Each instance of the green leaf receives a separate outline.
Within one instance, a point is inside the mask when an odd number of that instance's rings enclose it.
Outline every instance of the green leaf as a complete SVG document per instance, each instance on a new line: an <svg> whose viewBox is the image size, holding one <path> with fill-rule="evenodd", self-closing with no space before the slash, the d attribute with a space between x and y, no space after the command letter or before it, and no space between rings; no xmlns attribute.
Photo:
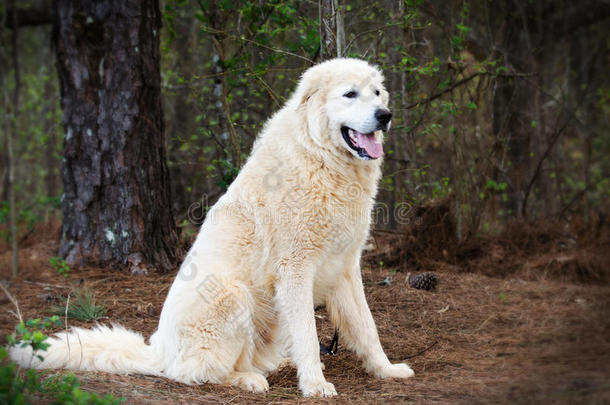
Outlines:
<svg viewBox="0 0 610 405"><path fill-rule="evenodd" d="M473 30L469 27L459 23L457 25L458 30L462 32L463 33L467 33Z"/></svg>

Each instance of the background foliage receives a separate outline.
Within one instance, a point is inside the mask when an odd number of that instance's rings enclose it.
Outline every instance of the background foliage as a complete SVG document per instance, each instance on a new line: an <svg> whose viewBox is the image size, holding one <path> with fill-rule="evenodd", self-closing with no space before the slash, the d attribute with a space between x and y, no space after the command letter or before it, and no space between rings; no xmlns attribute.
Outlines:
<svg viewBox="0 0 610 405"><path fill-rule="evenodd" d="M388 137L380 200L392 206L403 202L418 205L449 196L456 215L458 238L499 229L512 218L587 220L608 209L610 136L608 130L608 25L603 6L598 16L590 15L600 3L583 1L580 5L567 1L516 2L404 0L400 1L338 2L345 34L344 55L366 59L383 67L392 98L393 128ZM286 101L302 71L325 56L321 36L326 24L335 17L323 14L324 1L204 1L168 0L161 3L165 27L162 33L162 80L170 166L176 215L180 224L187 226L188 206L203 199L211 206L236 176L265 120ZM53 213L61 195L61 167L62 129L54 55L49 47L51 26L21 27L18 39L21 80L19 114L9 100L15 84L14 66L9 51L2 51L4 86L2 132L15 120L16 191L21 235L28 233L28 224ZM6 156L2 147L0 223L7 223ZM36 0L19 4L24 8L41 6ZM377 226L394 227L392 222Z"/></svg>

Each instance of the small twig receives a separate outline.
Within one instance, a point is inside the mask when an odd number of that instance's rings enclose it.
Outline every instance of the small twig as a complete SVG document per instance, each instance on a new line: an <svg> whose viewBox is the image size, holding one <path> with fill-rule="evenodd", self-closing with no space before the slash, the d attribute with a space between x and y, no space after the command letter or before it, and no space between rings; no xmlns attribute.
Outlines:
<svg viewBox="0 0 610 405"><path fill-rule="evenodd" d="M18 304L17 300L13 297L4 285L3 283L0 283L0 288L11 302L14 306L17 312L15 313L14 313L21 323L23 320Z"/></svg>
<svg viewBox="0 0 610 405"><path fill-rule="evenodd" d="M313 65L315 62L308 58L301 55L296 54L292 52L281 49L268 46L247 38L241 38L234 36L228 37L235 40L239 40L251 43L259 47L270 50L274 52L283 54L295 57L303 60Z"/></svg>
<svg viewBox="0 0 610 405"><path fill-rule="evenodd" d="M284 99L281 96L276 94L273 90L270 85L265 82L260 76L255 73L251 66L248 65L248 69L252 75L253 76L257 79L266 90L276 104L276 105L280 105L280 99Z"/></svg>
<svg viewBox="0 0 610 405"><path fill-rule="evenodd" d="M54 288L67 289L71 288L70 286L62 285L50 284L48 283L38 282L27 280L23 280L23 282L27 284L38 285L40 286Z"/></svg>
<svg viewBox="0 0 610 405"><path fill-rule="evenodd" d="M419 356L429 350L433 347L439 342L437 341L434 342L434 343L417 353L416 354L405 357L404 359L410 359Z"/></svg>
<svg viewBox="0 0 610 405"><path fill-rule="evenodd" d="M66 340L68 348L68 353L70 357L70 347L68 335L68 312L70 299L71 295L71 290L68 294L66 301L65 308L64 317L64 321L66 336Z"/></svg>
<svg viewBox="0 0 610 405"><path fill-rule="evenodd" d="M491 315L481 323L481 325L475 330L479 331L486 325L488 321L489 321L496 316L495 315ZM527 263L526 264L527 266Z"/></svg>
<svg viewBox="0 0 610 405"><path fill-rule="evenodd" d="M69 338L68 321L68 312L71 295L71 291L69 291L65 306L64 319L65 330L66 338L66 343L68 347L68 358L70 358L71 354L71 350ZM82 342L80 341L80 337L77 333L77 337L79 340L81 352L79 367L80 368L83 358L83 351Z"/></svg>
<svg viewBox="0 0 610 405"><path fill-rule="evenodd" d="M392 23L390 22L380 27L376 27L376 28L360 32L359 34L353 37L345 48L345 54L347 54L347 52L351 47L356 40L363 36L373 33L379 33L387 29L400 25L400 22Z"/></svg>

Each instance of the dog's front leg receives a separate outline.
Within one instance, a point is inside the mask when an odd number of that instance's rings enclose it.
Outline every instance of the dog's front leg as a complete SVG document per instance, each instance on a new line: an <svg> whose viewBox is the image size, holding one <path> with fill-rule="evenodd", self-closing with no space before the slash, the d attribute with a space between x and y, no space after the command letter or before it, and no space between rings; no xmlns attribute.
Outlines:
<svg viewBox="0 0 610 405"><path fill-rule="evenodd" d="M290 352L291 360L297 367L300 388L304 396L332 396L337 394L333 384L327 382L323 374L319 354L319 346L315 321L313 299L313 286L314 268L304 268L296 269L290 266L281 268L276 286L276 304L280 321L280 327L290 340Z"/></svg>
<svg viewBox="0 0 610 405"><path fill-rule="evenodd" d="M363 359L366 370L380 378L409 378L415 374L408 365L403 363L391 364L382 348L374 321L365 297L359 266L355 264L345 275L339 278L334 290L327 299L327 307L332 321L339 331L339 335L351 350L355 351Z"/></svg>

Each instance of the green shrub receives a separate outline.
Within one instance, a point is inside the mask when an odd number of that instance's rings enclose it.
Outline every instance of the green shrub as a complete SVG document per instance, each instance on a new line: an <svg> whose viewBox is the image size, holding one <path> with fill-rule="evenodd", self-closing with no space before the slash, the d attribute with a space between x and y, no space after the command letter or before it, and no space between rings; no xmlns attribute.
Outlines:
<svg viewBox="0 0 610 405"><path fill-rule="evenodd" d="M63 259L59 257L50 257L49 262L50 266L61 275L65 277L67 277L70 269L66 261Z"/></svg>

